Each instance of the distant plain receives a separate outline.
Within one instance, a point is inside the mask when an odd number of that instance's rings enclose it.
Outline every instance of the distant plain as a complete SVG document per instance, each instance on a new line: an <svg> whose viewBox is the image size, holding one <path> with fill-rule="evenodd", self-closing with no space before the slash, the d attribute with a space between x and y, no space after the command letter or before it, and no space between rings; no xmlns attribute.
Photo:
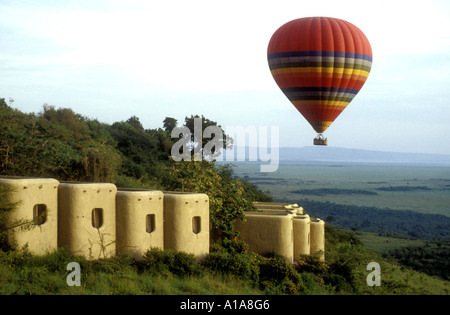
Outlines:
<svg viewBox="0 0 450 315"><path fill-rule="evenodd" d="M281 164L276 172L261 172L259 163L235 163L234 174L240 178L246 179L264 191L268 190L275 201L280 200L287 200L293 202L306 199L322 202L331 202L346 205L354 205L364 207L388 208L392 210L408 210L428 214L440 214L450 217L450 166L398 165L370 164L335 163L314 163L302 162L294 164Z"/></svg>

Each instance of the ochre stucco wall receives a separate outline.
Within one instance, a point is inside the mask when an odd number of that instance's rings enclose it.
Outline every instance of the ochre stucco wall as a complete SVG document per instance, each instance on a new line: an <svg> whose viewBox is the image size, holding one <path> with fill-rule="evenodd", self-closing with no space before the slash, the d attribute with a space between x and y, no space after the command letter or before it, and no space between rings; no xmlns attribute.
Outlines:
<svg viewBox="0 0 450 315"><path fill-rule="evenodd" d="M12 177L2 177L0 180L0 185L5 186L13 190L7 197L9 203L18 203L15 209L8 214L7 220L8 224L22 220L32 221L34 218L34 212L38 209L45 209L45 213L42 217L45 221L31 229L23 230L16 228L8 231L8 241L13 243L13 239L19 248L28 244L28 249L32 254L41 255L54 251L57 247L57 236L58 206L57 201L59 181L54 179L36 178Z"/></svg>
<svg viewBox="0 0 450 315"><path fill-rule="evenodd" d="M58 229L58 246L65 247L70 250L73 254L83 256L88 259L92 259L105 258L115 256L116 252L116 223L115 204L117 188L114 184L104 183L68 183L62 182L59 187L58 192L58 206L59 210ZM93 226L92 218L94 209L102 209L102 220L101 225L97 228Z"/></svg>
<svg viewBox="0 0 450 315"><path fill-rule="evenodd" d="M325 259L325 224L323 220L316 218L311 218L311 239L310 254L318 256L323 262Z"/></svg>
<svg viewBox="0 0 450 315"><path fill-rule="evenodd" d="M294 252L294 261L298 261L301 255L310 255L310 217L306 213L301 215L297 215L293 217Z"/></svg>
<svg viewBox="0 0 450 315"><path fill-rule="evenodd" d="M164 249L164 207L163 192L159 191L124 189L119 189L116 196L116 219L117 255L128 254L137 259L142 258L146 251L153 247Z"/></svg>
<svg viewBox="0 0 450 315"><path fill-rule="evenodd" d="M266 214L246 213L246 221L236 221L234 225L236 231L240 232L238 238L248 244L251 251L254 251L262 255L275 251L287 259L287 261L292 262L293 260L293 233L292 214Z"/></svg>
<svg viewBox="0 0 450 315"><path fill-rule="evenodd" d="M164 192L164 248L176 250L194 254L197 258L201 258L209 253L210 236L209 233L209 199L206 194L196 193L184 193ZM198 222L201 225L197 226Z"/></svg>
<svg viewBox="0 0 450 315"><path fill-rule="evenodd" d="M285 257L287 261L298 261L301 255L316 255L323 261L325 257L324 255L325 245L325 223L319 219L311 219L308 214L303 214L303 208L299 207L292 209L285 204L267 203L265 209L257 211L252 211L246 212L246 221L238 221L234 223L235 230L240 233L238 238L248 244L251 250L263 255L273 250Z"/></svg>

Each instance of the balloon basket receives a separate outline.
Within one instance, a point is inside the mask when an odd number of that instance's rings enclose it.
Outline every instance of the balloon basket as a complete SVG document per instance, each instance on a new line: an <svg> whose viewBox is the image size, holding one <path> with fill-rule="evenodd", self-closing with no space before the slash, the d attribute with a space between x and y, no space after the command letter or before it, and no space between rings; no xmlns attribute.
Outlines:
<svg viewBox="0 0 450 315"><path fill-rule="evenodd" d="M319 134L315 139L314 137L313 144L316 145L320 145L327 146L328 144L328 139L326 138L321 134Z"/></svg>

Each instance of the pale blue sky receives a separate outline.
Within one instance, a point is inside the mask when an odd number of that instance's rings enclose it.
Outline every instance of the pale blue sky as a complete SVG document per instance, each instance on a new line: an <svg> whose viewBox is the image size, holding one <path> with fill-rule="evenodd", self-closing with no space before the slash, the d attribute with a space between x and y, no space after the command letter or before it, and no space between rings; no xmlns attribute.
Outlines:
<svg viewBox="0 0 450 315"><path fill-rule="evenodd" d="M368 37L373 49L373 66L369 78L359 94L326 132L330 146L388 151L450 154L450 1L300 1L249 1L195 1L92 0L84 1L18 1L0 0L0 97L15 99L14 106L24 112L40 112L44 103L61 107L70 107L77 113L109 123L126 119L133 115L138 116L146 129L160 127L166 115L181 120L192 114L202 114L224 126L280 126L280 146L299 147L311 145L315 132L281 92L271 76L267 63L266 52L271 35L281 25L295 18L311 16L329 16L344 19L358 26Z"/></svg>

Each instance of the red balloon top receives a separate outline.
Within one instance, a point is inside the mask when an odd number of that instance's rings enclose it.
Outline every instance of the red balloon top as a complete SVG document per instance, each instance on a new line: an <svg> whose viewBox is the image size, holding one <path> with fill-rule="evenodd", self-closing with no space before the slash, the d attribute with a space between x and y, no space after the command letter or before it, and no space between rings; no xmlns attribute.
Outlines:
<svg viewBox="0 0 450 315"><path fill-rule="evenodd" d="M361 54L372 57L372 50L369 41L361 30L354 25L346 21L339 19L327 17L308 17L293 20L283 25L273 34L268 47L268 55L275 53L293 51L323 51L352 53Z"/></svg>

